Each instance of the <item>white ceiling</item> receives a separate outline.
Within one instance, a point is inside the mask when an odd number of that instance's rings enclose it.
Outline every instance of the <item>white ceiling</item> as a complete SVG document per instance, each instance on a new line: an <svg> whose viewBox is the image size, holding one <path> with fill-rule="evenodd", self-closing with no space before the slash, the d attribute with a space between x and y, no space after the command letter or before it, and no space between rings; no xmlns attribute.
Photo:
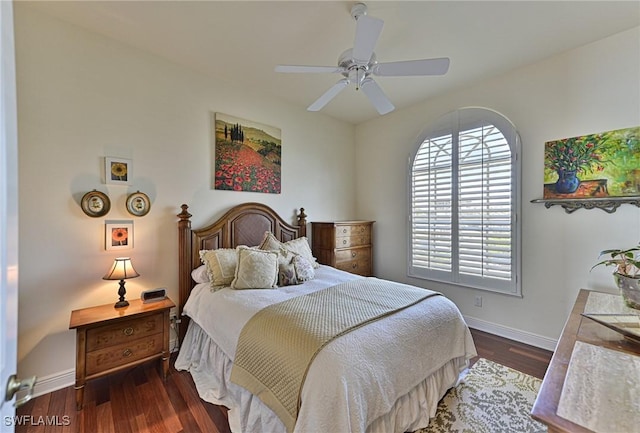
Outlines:
<svg viewBox="0 0 640 433"><path fill-rule="evenodd" d="M248 92L270 93L304 109L340 78L340 74L280 74L273 71L277 64L290 64L336 66L339 53L352 47L356 23L350 15L352 1L80 1L67 2L47 1L29 3L40 10L77 25L158 55L221 80L239 84ZM369 15L384 20L384 27L375 51L379 62L386 62L447 56L452 60L449 72L442 77L376 77L378 83L398 109L412 105L440 93L465 86L489 76L494 76L625 30L640 25L640 1L453 1L368 1ZM321 111L325 114L356 124L378 116L364 94L351 87L341 93Z"/></svg>

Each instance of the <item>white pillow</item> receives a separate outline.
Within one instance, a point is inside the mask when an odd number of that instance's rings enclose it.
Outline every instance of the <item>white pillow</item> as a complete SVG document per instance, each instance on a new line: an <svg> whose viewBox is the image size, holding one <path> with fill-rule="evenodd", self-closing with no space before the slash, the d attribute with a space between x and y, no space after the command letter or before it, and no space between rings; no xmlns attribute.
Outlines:
<svg viewBox="0 0 640 433"><path fill-rule="evenodd" d="M313 255L307 239L306 237L302 237L291 240L284 243L280 242L271 232L267 231L264 235L263 241L258 247L263 250L279 251L283 248L293 253L302 256L308 260L313 266L315 268L320 267ZM290 263L291 257L283 257L280 262L286 264Z"/></svg>
<svg viewBox="0 0 640 433"><path fill-rule="evenodd" d="M238 260L238 254L236 249L217 249L215 250L204 250L200 251L200 257L202 262L206 265L210 280L213 286L228 286L233 281Z"/></svg>
<svg viewBox="0 0 640 433"><path fill-rule="evenodd" d="M301 237L289 241L284 244L285 247L294 253L303 257L315 268L320 267L313 255L307 239L306 237Z"/></svg>
<svg viewBox="0 0 640 433"><path fill-rule="evenodd" d="M203 264L191 272L192 279L197 283L199 284L201 283L205 283L210 281L209 272L208 274L207 266Z"/></svg>
<svg viewBox="0 0 640 433"><path fill-rule="evenodd" d="M235 273L235 277L231 283L231 288L236 289L264 289L277 287L278 277L278 253L273 251L238 247L238 260Z"/></svg>
<svg viewBox="0 0 640 433"><path fill-rule="evenodd" d="M266 250L276 251L280 249L283 245L275 236L272 232L266 231L264 234L263 239L259 246L259 249Z"/></svg>

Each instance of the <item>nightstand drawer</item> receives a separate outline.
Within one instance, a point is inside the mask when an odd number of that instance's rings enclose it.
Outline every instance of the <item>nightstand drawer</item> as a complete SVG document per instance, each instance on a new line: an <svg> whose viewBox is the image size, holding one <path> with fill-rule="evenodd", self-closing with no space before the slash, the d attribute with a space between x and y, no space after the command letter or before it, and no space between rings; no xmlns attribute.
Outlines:
<svg viewBox="0 0 640 433"><path fill-rule="evenodd" d="M163 352L163 334L160 333L155 335L127 342L114 346L90 352L86 354L86 375L88 376L121 366L149 356L158 355Z"/></svg>
<svg viewBox="0 0 640 433"><path fill-rule="evenodd" d="M337 237L340 237L356 235L365 235L369 233L369 229L368 225L360 224L354 225L340 225L336 227L335 232Z"/></svg>
<svg viewBox="0 0 640 433"><path fill-rule="evenodd" d="M366 245L370 244L371 240L369 234L364 234L362 235L353 235L346 237L336 237L336 248L346 248L356 246Z"/></svg>
<svg viewBox="0 0 640 433"><path fill-rule="evenodd" d="M106 325L87 330L87 352L109 347L117 344L126 342L146 336L163 332L163 314L161 313L144 317L122 321L110 325Z"/></svg>
<svg viewBox="0 0 640 433"><path fill-rule="evenodd" d="M355 260L337 263L335 267L338 269L352 273L365 276L369 276L371 273L371 264L368 258L364 258L360 260Z"/></svg>
<svg viewBox="0 0 640 433"><path fill-rule="evenodd" d="M337 267L340 263L344 262L364 259L368 260L371 255L371 247L363 247L361 248L357 248L341 250L336 250L335 255L335 260Z"/></svg>

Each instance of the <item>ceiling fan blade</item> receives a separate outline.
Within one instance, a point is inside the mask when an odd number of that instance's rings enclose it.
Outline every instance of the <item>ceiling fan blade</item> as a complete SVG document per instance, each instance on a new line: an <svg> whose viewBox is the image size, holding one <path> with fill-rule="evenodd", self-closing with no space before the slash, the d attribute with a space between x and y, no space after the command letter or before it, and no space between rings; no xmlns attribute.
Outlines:
<svg viewBox="0 0 640 433"><path fill-rule="evenodd" d="M339 81L330 88L313 103L306 109L309 111L318 111L322 109L325 105L345 88L349 85L349 79L342 79Z"/></svg>
<svg viewBox="0 0 640 433"><path fill-rule="evenodd" d="M341 68L332 66L313 66L291 65L279 65L275 67L275 72L292 73L330 73L341 72Z"/></svg>
<svg viewBox="0 0 640 433"><path fill-rule="evenodd" d="M395 109L394 105L390 101L376 82L370 78L367 78L362 82L361 87L362 91L364 92L376 109L381 116Z"/></svg>
<svg viewBox="0 0 640 433"><path fill-rule="evenodd" d="M384 22L382 20L364 15L358 17L356 24L356 34L354 44L352 51L352 55L355 62L361 64L367 64L371 58L378 39L381 33Z"/></svg>
<svg viewBox="0 0 640 433"><path fill-rule="evenodd" d="M444 75L448 71L450 62L449 58L436 58L430 59L392 62L384 63L379 63L373 67L373 74L379 76L408 76L431 75Z"/></svg>

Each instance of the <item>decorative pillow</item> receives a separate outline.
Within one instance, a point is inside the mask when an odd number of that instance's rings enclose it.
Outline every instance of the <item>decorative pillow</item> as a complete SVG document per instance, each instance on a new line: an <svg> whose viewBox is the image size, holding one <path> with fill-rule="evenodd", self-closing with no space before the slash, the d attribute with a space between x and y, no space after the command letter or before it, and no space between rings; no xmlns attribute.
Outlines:
<svg viewBox="0 0 640 433"><path fill-rule="evenodd" d="M278 285L281 286L295 285L299 283L296 277L295 267L293 263L284 264L280 264L279 266Z"/></svg>
<svg viewBox="0 0 640 433"><path fill-rule="evenodd" d="M260 249L265 250L278 251L280 252L282 248L289 251L304 257L316 268L319 266L313 256L310 246L306 237L302 237L288 241L285 243L280 242L271 232L266 231L262 242L259 246ZM283 256L280 263L289 263L290 257Z"/></svg>
<svg viewBox="0 0 640 433"><path fill-rule="evenodd" d="M262 250L267 250L276 251L280 249L283 244L278 240L272 232L266 231L264 235L263 239L258 248Z"/></svg>
<svg viewBox="0 0 640 433"><path fill-rule="evenodd" d="M315 276L315 272L312 264L304 257L300 255L295 255L292 260L292 262L295 272L296 279L298 283L312 280Z"/></svg>
<svg viewBox="0 0 640 433"><path fill-rule="evenodd" d="M292 263L291 262L291 261L296 254L290 250L285 247L284 244L281 244L281 247L277 250L278 254L278 259L279 265Z"/></svg>
<svg viewBox="0 0 640 433"><path fill-rule="evenodd" d="M277 287L278 277L278 252L238 247L238 260L235 273L235 277L231 283L232 289L252 289L273 288Z"/></svg>
<svg viewBox="0 0 640 433"><path fill-rule="evenodd" d="M217 249L215 250L204 250L200 251L200 256L201 260L207 267L210 280L213 286L229 286L235 277L235 272L238 261L238 252L234 249Z"/></svg>
<svg viewBox="0 0 640 433"><path fill-rule="evenodd" d="M270 231L266 231L262 242L257 248L262 250L273 251L277 252L279 255L278 259L279 265L285 265L291 263L293 256L292 251L286 248L284 244L279 241Z"/></svg>
<svg viewBox="0 0 640 433"><path fill-rule="evenodd" d="M197 283L203 283L210 282L209 272L208 274L207 266L203 264L191 272L192 279Z"/></svg>
<svg viewBox="0 0 640 433"><path fill-rule="evenodd" d="M308 260L311 265L315 268L320 267L313 255L307 239L306 237L299 237L301 238L294 239L285 243L284 246L291 251L303 257Z"/></svg>

